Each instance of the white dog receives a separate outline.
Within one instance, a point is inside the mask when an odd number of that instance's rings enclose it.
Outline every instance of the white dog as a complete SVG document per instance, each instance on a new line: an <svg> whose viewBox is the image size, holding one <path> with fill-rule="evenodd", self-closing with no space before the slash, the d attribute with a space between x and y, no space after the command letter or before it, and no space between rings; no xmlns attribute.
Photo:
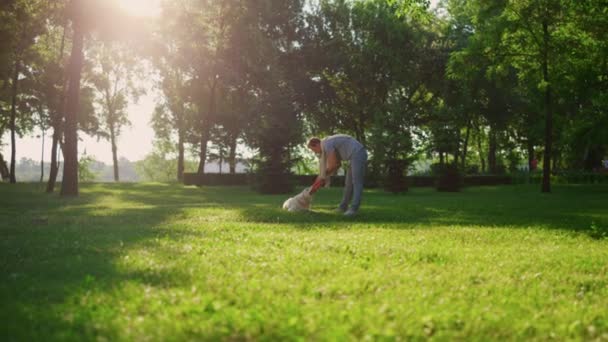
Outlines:
<svg viewBox="0 0 608 342"><path fill-rule="evenodd" d="M298 211L305 211L310 210L312 200L312 196L310 193L310 187L305 189L297 195L286 200L283 204L283 209L291 212Z"/></svg>

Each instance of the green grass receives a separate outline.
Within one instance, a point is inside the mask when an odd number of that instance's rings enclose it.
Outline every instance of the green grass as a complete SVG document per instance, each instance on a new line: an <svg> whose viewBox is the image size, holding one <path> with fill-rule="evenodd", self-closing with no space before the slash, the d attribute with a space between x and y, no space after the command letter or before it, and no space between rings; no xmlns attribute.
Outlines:
<svg viewBox="0 0 608 342"><path fill-rule="evenodd" d="M331 211L340 197L340 189L323 190L315 197L314 213L291 214L279 210L285 196L262 196L243 188L199 188L160 184L82 185L80 198L66 199L42 193L38 185L0 185L0 341L69 340L136 341L213 340L423 340L572 339L577 340L608 339L608 186L556 186L552 195L541 194L537 186L483 187L467 189L461 193L438 193L430 189L415 189L402 196L366 190L361 216L350 220Z"/></svg>

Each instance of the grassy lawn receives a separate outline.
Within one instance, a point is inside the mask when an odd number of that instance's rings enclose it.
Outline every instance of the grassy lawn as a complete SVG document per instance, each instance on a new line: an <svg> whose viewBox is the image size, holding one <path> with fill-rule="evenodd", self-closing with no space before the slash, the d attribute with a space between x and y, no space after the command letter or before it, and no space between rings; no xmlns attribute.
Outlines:
<svg viewBox="0 0 608 342"><path fill-rule="evenodd" d="M83 185L81 197L67 200L41 193L39 185L0 185L0 341L69 340L267 340L421 340L429 338L440 340L552 339L608 340L608 186L555 186L553 195L540 194L537 186L522 186L469 188L460 193L438 193L430 189L413 189L405 195L393 195L374 190L365 192L361 216L349 219L332 212L341 195L340 189L321 190L314 200L314 213L291 214L279 210L285 196L261 196L244 188L200 188L158 184Z"/></svg>

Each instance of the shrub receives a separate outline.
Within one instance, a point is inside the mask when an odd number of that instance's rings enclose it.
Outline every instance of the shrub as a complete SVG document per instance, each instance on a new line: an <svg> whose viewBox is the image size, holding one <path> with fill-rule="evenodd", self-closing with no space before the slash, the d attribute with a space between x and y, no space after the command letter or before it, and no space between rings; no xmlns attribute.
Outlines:
<svg viewBox="0 0 608 342"><path fill-rule="evenodd" d="M407 180L405 175L407 168L407 161L394 159L386 161L387 176L385 182L385 190L394 193L400 193L408 191L408 185Z"/></svg>
<svg viewBox="0 0 608 342"><path fill-rule="evenodd" d="M292 175L288 173L282 172L276 172L260 170L262 171L255 174L253 188L257 191L263 194L285 194L293 192L294 188L294 183L292 179Z"/></svg>
<svg viewBox="0 0 608 342"><path fill-rule="evenodd" d="M93 157L89 155L85 151L81 157L78 162L78 177L80 182L92 182L96 180L96 176L91 170L91 165L96 161Z"/></svg>
<svg viewBox="0 0 608 342"><path fill-rule="evenodd" d="M471 175L476 175L480 173L479 166L480 165L471 165L467 166L465 173Z"/></svg>
<svg viewBox="0 0 608 342"><path fill-rule="evenodd" d="M463 180L460 172L457 165L453 164L446 164L439 168L439 175L437 181L436 187L438 191L445 192L458 192L462 186Z"/></svg>

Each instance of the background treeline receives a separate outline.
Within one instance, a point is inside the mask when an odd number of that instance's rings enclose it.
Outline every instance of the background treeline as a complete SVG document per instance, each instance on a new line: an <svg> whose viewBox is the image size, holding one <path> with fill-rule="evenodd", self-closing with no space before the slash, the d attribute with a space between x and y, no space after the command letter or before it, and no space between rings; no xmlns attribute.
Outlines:
<svg viewBox="0 0 608 342"><path fill-rule="evenodd" d="M136 161L131 161L123 157L118 159L118 166L120 170L121 182L175 182L175 171L177 163L176 159L159 158L153 154L151 154L142 160ZM101 161L95 160L91 155L83 154L79 160L79 182L110 182L114 181L114 169L112 164L107 164ZM20 181L27 182L44 182L48 181L50 166L50 162L44 162L42 169L40 161L36 161L29 158L21 158L16 165L16 172L19 176ZM229 166L225 161L221 166L217 161L211 161L206 164L205 169L205 173L222 174L226 174ZM240 173L245 173L249 167L246 161L238 160L236 170ZM195 170L198 164L193 161L186 161L187 169ZM62 171L60 167L57 178L62 179Z"/></svg>
<svg viewBox="0 0 608 342"><path fill-rule="evenodd" d="M182 180L188 154L198 155L197 173L203 174L209 158L227 162L230 173L235 171L239 145L252 151L257 188L263 192L289 192L289 174L310 172L314 159L301 148L307 136L347 133L362 141L370 150L370 177L385 178L420 160L431 160L435 173L506 173L528 165L528 169L542 168L542 191L549 192L552 170L600 170L608 152L608 8L603 0L574 1L556 0L444 0L434 12L424 0L188 0L162 1L162 16L152 19L131 18L111 1L85 0L59 1L3 0L0 15L0 137L9 132L12 156L3 156L3 176L15 182L15 136L29 134L34 127L53 132L53 155L48 191L53 191L58 150L64 153L62 195L78 194L78 131L110 140L114 157L113 178L121 180L116 141L129 121L126 105L144 93L141 80L154 83L160 97L151 122L156 132L155 156L176 160L174 179Z"/></svg>

